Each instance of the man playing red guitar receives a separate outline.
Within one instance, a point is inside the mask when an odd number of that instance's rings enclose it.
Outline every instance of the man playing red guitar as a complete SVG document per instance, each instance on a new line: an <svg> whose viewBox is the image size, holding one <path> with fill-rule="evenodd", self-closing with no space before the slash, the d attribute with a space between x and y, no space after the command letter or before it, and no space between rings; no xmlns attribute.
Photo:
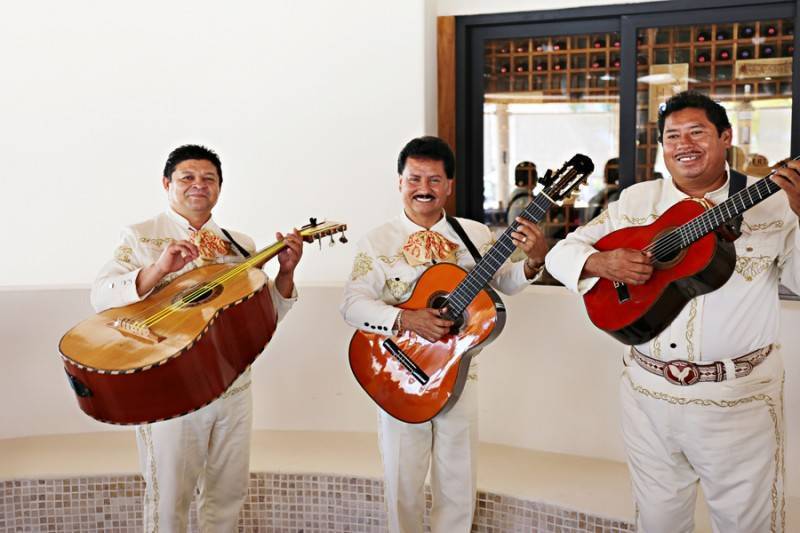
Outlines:
<svg viewBox="0 0 800 533"><path fill-rule="evenodd" d="M697 483L701 483L716 531L731 533L784 531L783 466L783 365L777 341L780 309L778 293L779 281L800 293L800 233L797 226L800 209L800 163L791 160L771 178L786 192L772 195L745 212L736 248L735 271L720 289L692 299L660 334L626 352L621 388L622 424L637 511L638 530L647 533L692 532ZM728 198L731 183L740 179L726 165L726 149L731 146L732 130L724 108L700 93L684 92L672 97L660 113L658 126L669 177L631 185L606 211L556 245L546 258L547 270L574 292L587 293L600 277L632 286L645 284L655 272L650 255L639 250L621 249L599 252L592 246L602 237L621 228L649 224L676 203L689 197L717 205Z"/></svg>
<svg viewBox="0 0 800 533"><path fill-rule="evenodd" d="M197 486L199 529L204 532L234 531L248 486L252 406L249 368L235 380L224 394L210 404L184 416L137 427L137 442L142 472L146 484L144 503L144 529L148 532L186 532L189 507ZM169 204L165 212L147 221L125 228L113 259L104 266L92 287L91 301L97 311L129 304L144 299L154 290L195 267L211 263L238 263L255 250L253 240L246 235L221 229L212 218L212 212L220 193L222 178L221 163L216 153L202 146L186 145L174 150L167 159L162 180ZM285 236L287 247L279 255L280 268L275 280L267 282L278 319L286 314L296 299L293 274L302 254L302 240L296 232Z"/></svg>
<svg viewBox="0 0 800 533"><path fill-rule="evenodd" d="M445 217L444 206L453 189L454 157L448 145L436 136L412 139L403 149L398 159L399 188L405 210L399 216L369 232L359 243L351 277L346 284L341 311L348 324L369 332L389 335L400 329L409 330L430 341L436 341L448 333L453 323L441 317L437 309L400 310L396 305L408 299L417 280L429 266L442 261L455 263L469 271L476 263L465 244ZM430 467L433 498L430 527L434 533L467 533L471 528L476 487L477 408L476 370L473 366L461 395L452 408L421 424L404 423L379 410L380 445L384 466L385 497L390 532L423 532L424 482ZM518 233L511 234L515 242L526 254L526 261L502 266L495 275L491 285L507 294L519 292L540 272L547 249L543 235L536 225L524 219L517 219L521 225ZM468 237L479 251L485 252L493 242L492 231L481 223L458 218Z"/></svg>

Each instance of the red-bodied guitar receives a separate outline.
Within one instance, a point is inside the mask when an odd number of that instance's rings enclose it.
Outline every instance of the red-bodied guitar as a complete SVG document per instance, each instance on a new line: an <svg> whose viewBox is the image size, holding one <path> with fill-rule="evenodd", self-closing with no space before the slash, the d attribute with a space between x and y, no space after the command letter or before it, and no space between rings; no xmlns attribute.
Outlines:
<svg viewBox="0 0 800 533"><path fill-rule="evenodd" d="M243 263L208 265L186 272L141 302L104 311L78 324L62 337L59 348L68 378L75 392L80 408L95 419L116 424L140 424L176 417L198 409L220 396L263 350L272 336L277 321L269 292L266 288L266 275L258 268L287 246L280 240L255 254ZM333 222L318 223L313 218L311 224L300 228L300 235L308 242L343 231L347 226Z"/></svg>
<svg viewBox="0 0 800 533"><path fill-rule="evenodd" d="M470 360L477 350L492 341L502 330L505 320L505 308L499 297L487 284L516 248L510 235L519 225L514 221L491 248L469 273L455 264L441 263L431 266L420 276L409 299L398 306L403 309L447 308L446 316L455 322L451 332L433 344L412 332L389 337L357 330L353 336L349 348L350 366L358 382L371 398L386 412L399 420L410 423L426 422L453 405L461 393L467 376ZM546 186L519 215L537 224L552 205L568 196L595 169L589 157L577 154L554 175L545 175L540 181Z"/></svg>
<svg viewBox="0 0 800 533"><path fill-rule="evenodd" d="M634 345L649 341L663 331L675 318L692 298L718 289L728 280L734 271L736 256L733 242L738 236L738 221L741 214L781 189L768 176L730 197L713 208L705 201L689 199L676 203L650 225L625 228L612 232L596 242L594 246L599 252L623 248L648 251L652 254L654 270L650 279L642 285L630 285L601 278L591 290L584 295L584 301L590 320L598 327L625 344Z"/></svg>

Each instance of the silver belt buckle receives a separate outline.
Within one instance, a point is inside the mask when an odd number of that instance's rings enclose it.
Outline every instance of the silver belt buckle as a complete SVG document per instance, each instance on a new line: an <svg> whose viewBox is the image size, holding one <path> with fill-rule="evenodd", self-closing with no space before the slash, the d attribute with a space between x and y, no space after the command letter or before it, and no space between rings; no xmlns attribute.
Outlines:
<svg viewBox="0 0 800 533"><path fill-rule="evenodd" d="M692 385L698 382L700 378L700 373L697 365L691 362L683 360L674 360L666 363L662 372L665 379L669 382L675 385L684 386Z"/></svg>

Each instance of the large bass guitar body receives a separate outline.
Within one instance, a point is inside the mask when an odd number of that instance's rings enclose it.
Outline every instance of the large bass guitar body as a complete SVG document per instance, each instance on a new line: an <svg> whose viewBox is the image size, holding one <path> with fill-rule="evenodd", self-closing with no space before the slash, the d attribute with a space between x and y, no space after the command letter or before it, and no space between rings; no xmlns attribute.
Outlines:
<svg viewBox="0 0 800 533"><path fill-rule="evenodd" d="M648 341L665 329L692 298L718 289L729 279L734 270L736 259L735 250L729 236L720 231L713 231L700 237L691 244L670 255L655 258L653 276L643 285L629 285L601 278L591 290L584 295L584 302L590 319L597 326L625 344L634 345ZM704 213L706 209L702 203L694 200L684 200L671 207L650 225L626 228L610 233L595 243L594 247L599 251L609 251L622 248L645 250L654 243L668 235Z"/></svg>
<svg viewBox="0 0 800 533"><path fill-rule="evenodd" d="M505 309L498 295L490 288L486 287L471 301L454 326L452 332L433 344L411 332L405 332L401 335L389 337L357 330L350 341L349 360L352 371L359 384L376 403L391 416L408 423L422 423L450 408L459 396L467 378L471 357L483 346L492 341L501 331L505 322ZM410 310L441 307L447 297L468 274L458 266L447 263L439 263L428 268L419 279L409 299L397 307Z"/></svg>
<svg viewBox="0 0 800 533"><path fill-rule="evenodd" d="M223 284L207 290L202 288L207 280L223 276L237 265L220 264L201 267L184 274L145 300L125 307L110 309L83 321L65 334L59 345L65 369L76 393L80 408L94 419L115 424L139 424L180 416L204 406L220 396L263 350L272 336L276 326L276 319L264 272L253 267ZM139 317L152 315L152 309L166 309L155 324L143 329ZM173 302L183 302L177 309Z"/></svg>

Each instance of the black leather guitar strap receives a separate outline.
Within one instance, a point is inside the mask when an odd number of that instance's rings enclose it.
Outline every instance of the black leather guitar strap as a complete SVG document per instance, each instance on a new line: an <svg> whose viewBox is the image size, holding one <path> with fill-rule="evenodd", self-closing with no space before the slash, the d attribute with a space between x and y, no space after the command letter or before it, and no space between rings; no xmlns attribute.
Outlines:
<svg viewBox="0 0 800 533"><path fill-rule="evenodd" d="M729 192L728 196L730 197L737 193L745 188L747 180L746 176L734 170L730 170L730 177Z"/></svg>
<svg viewBox="0 0 800 533"><path fill-rule="evenodd" d="M237 242L233 238L229 232L223 228L220 228L223 233L227 238L235 247L245 258L249 258L251 254Z"/></svg>
<svg viewBox="0 0 800 533"><path fill-rule="evenodd" d="M456 218L448 216L445 218L465 245L477 264L481 260L481 256L477 249L467 235L465 231Z"/></svg>

